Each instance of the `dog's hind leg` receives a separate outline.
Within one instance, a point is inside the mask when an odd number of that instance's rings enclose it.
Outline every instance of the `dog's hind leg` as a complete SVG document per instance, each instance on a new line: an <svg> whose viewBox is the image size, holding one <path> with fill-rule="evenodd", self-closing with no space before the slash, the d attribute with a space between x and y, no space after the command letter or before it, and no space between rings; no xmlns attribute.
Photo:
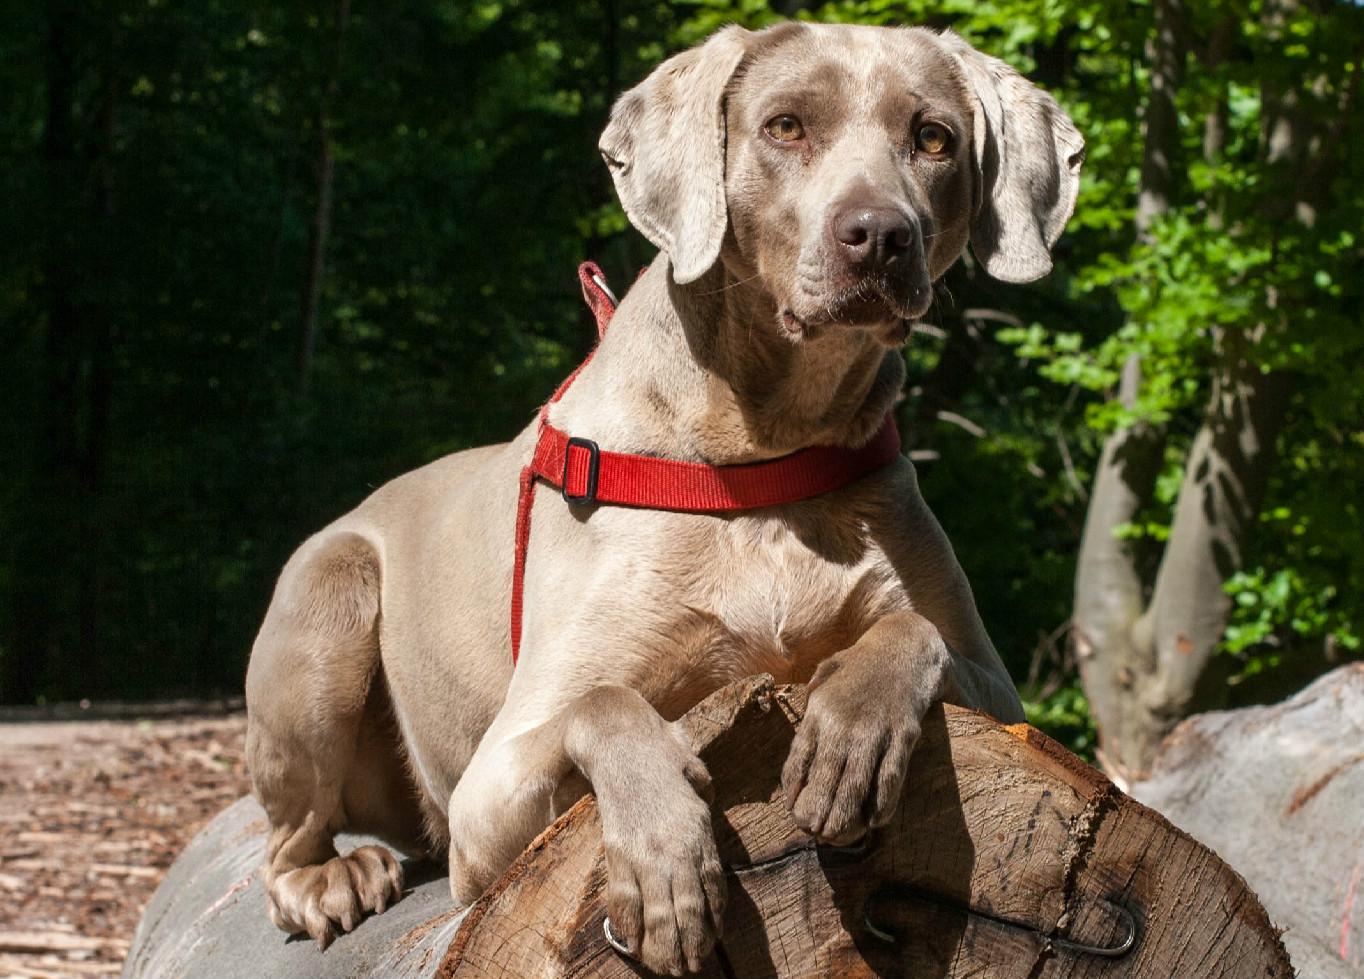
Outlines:
<svg viewBox="0 0 1364 979"><path fill-rule="evenodd" d="M356 533L325 531L308 541L286 566L253 649L247 677L247 757L255 792L270 818L265 870L272 922L288 933L306 932L325 949L338 930L351 931L366 911L382 911L402 894L402 870L392 852L381 846L366 846L340 857L333 844L333 834L349 823L345 802L346 782L375 775L354 770L372 762L372 751L359 753L361 723L373 725L376 699L385 696L379 670L380 563L372 544ZM387 827L353 826L382 833ZM400 808L408 799L392 800Z"/></svg>

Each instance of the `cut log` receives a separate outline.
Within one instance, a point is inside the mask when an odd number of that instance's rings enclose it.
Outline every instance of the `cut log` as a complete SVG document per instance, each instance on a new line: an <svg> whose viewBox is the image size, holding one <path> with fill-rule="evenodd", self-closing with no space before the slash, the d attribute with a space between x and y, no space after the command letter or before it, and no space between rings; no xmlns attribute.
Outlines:
<svg viewBox="0 0 1364 979"><path fill-rule="evenodd" d="M1268 910L1285 930L1284 942L1304 979L1360 979L1364 972L1364 664L1358 663L1336 669L1281 704L1201 714L1182 722L1163 742L1150 778L1133 786L1133 794L1214 850L1255 886Z"/></svg>
<svg viewBox="0 0 1364 979"><path fill-rule="evenodd" d="M926 718L897 818L864 846L841 850L818 847L794 825L780 797L779 772L805 704L801 688L774 688L769 678L752 678L721 690L691 712L683 722L715 780L714 828L731 889L723 939L703 968L706 977L876 976L1047 979L1102 977L1288 979L1293 973L1277 933L1245 882L1207 850L1034 730L1022 725L1006 728L975 712L938 707ZM320 953L308 941L287 941L268 924L258 871L264 821L257 806L244 799L218 818L176 863L145 915L123 974L131 979L165 976L208 977L438 976L447 979L638 976L645 971L610 947L604 936L604 861L595 802L585 796L540 836L468 912L454 910L438 869L417 877L401 902Z"/></svg>

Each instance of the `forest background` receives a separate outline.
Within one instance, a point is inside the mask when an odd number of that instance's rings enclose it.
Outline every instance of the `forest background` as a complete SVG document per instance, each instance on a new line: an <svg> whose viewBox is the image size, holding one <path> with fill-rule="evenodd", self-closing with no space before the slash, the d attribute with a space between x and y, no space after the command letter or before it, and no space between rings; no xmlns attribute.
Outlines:
<svg viewBox="0 0 1364 979"><path fill-rule="evenodd" d="M992 282L967 258L950 272L905 353L911 374L899 421L924 489L970 576L985 620L1037 723L1123 779L1141 773L1170 725L1194 710L1276 699L1360 652L1364 622L1364 405L1364 133L1359 122L1364 10L1345 0L984 0L834 2L341 0L296 5L242 0L51 0L8 5L0 46L0 580L0 703L229 694L240 690L248 648L283 560L301 540L390 478L450 451L509 438L588 349L595 332L577 291L576 263L593 258L622 289L652 252L624 219L595 146L612 99L667 55L732 20L757 28L784 17L952 28L1056 94L1089 142L1080 203L1048 279L1023 287Z"/></svg>

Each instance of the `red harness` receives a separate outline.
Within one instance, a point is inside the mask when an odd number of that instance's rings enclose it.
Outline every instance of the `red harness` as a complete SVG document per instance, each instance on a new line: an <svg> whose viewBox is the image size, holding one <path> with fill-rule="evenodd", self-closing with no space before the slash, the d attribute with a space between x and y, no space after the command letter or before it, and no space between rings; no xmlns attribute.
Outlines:
<svg viewBox="0 0 1364 979"><path fill-rule="evenodd" d="M856 450L837 446L814 446L774 460L749 464L721 466L600 450L590 439L570 436L547 423L548 408L559 400L591 359L592 353L560 386L540 411L538 440L531 463L520 472L511 611L511 637L513 664L519 656L524 594L524 580L536 478L558 489L568 505L610 504L660 510L712 513L741 511L808 499L830 492L890 463L901 452L898 432L891 414L868 444ZM587 261L578 270L584 298L596 318L599 342L616 309L599 266Z"/></svg>

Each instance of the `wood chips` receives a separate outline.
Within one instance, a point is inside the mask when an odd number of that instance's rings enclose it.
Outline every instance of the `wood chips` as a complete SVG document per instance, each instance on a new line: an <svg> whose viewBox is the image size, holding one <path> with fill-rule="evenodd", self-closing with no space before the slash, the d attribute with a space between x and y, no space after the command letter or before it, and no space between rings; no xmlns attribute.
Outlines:
<svg viewBox="0 0 1364 979"><path fill-rule="evenodd" d="M246 718L240 715L131 721L68 721L0 724L0 977L39 979L117 975L142 910L178 852L215 813L249 790L242 751Z"/></svg>

